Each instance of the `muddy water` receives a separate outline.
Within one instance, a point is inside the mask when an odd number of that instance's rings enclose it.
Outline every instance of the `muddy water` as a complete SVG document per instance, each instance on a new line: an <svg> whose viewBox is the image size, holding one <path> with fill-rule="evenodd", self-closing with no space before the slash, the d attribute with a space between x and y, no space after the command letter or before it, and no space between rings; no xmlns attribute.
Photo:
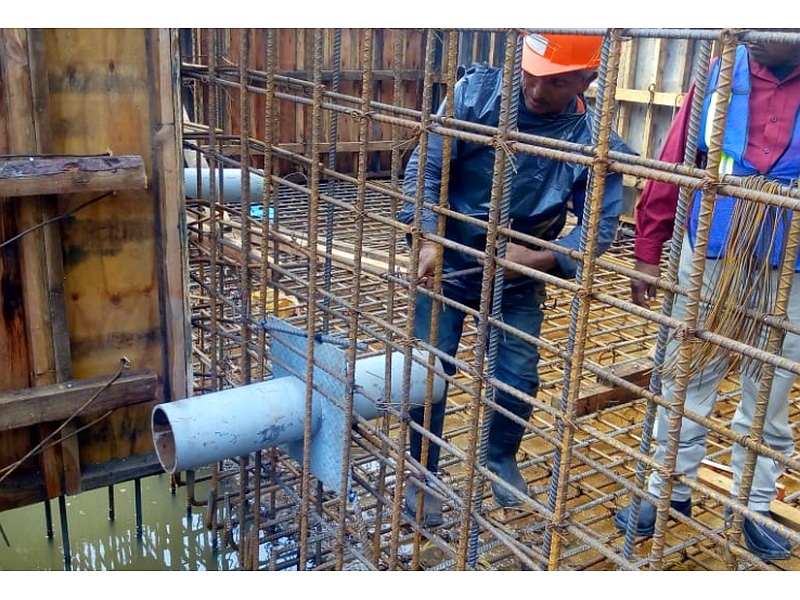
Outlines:
<svg viewBox="0 0 800 600"><path fill-rule="evenodd" d="M205 509L197 506L188 511L186 487L178 486L173 495L167 474L141 479L141 534L137 536L135 483L131 481L113 486L113 515L110 508L108 487L65 498L69 543L69 553L65 558L59 500L51 500L52 539L48 539L46 511L44 503L0 513L0 571L123 571L127 570L218 571L239 569L236 554L229 549L215 550L209 530L204 525ZM206 498L207 490L200 482L195 492L196 498Z"/></svg>

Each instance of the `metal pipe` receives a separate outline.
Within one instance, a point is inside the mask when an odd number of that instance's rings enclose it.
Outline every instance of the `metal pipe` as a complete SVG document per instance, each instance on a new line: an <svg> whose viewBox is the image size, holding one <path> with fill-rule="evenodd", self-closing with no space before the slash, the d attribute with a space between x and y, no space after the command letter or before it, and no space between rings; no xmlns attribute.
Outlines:
<svg viewBox="0 0 800 600"><path fill-rule="evenodd" d="M172 474L211 464L224 459L248 454L264 448L302 440L305 415L304 409L306 384L299 378L290 375L257 383L156 405L151 414L152 435L158 458L164 470ZM399 407L402 396L404 357L399 351L392 356L391 390L385 390L386 356L381 354L356 360L355 378L354 411L364 419L374 420L389 407ZM412 361L409 397L410 406L424 405L428 370L423 362ZM320 430L322 411L316 396L312 405L311 426L312 437ZM433 402L443 401L445 384L441 376L434 375ZM442 372L437 358L436 373Z"/></svg>

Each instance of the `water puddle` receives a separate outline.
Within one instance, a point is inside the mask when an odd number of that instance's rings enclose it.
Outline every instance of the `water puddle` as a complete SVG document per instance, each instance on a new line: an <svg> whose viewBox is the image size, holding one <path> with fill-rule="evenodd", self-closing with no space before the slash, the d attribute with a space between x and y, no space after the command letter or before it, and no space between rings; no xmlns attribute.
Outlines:
<svg viewBox="0 0 800 600"><path fill-rule="evenodd" d="M186 488L178 486L173 495L168 474L163 474L141 479L141 534L137 531L135 482L131 481L113 486L113 505L109 504L109 488L101 488L65 498L66 522L68 526L69 552L65 558L59 500L51 500L52 538L48 540L46 510L43 503L0 513L0 571L122 571L127 570L150 571L220 571L239 570L238 559L233 549L215 549L210 532L205 525L205 507L194 507L188 512ZM205 498L200 493L207 493L207 488L198 482L196 489L199 498Z"/></svg>

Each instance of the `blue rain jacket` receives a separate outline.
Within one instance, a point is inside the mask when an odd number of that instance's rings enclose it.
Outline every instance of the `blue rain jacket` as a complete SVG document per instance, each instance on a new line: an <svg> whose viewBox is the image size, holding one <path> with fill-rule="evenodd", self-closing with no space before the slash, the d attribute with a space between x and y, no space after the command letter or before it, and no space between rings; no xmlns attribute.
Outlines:
<svg viewBox="0 0 800 600"><path fill-rule="evenodd" d="M519 153L514 155L516 171L513 175L509 211L512 229L549 240L555 239L565 224L570 200L579 225L582 219L587 187L588 167ZM448 198L449 208L466 215L488 221L495 153L493 147L455 139L451 140L451 166ZM502 72L498 68L481 65L469 68L454 89L454 118L495 127L499 124ZM589 145L591 141L591 114L577 109L579 102L575 100L567 113L552 115L537 115L528 111L520 92L517 122L520 132ZM606 180L597 250L601 253L609 248L615 238L622 205L622 174L608 173ZM430 133L424 181L424 202L438 205L441 182L443 137ZM452 241L483 251L485 247L486 235L483 228L450 217L446 222L445 236ZM443 258L443 274L478 266L475 258L445 247ZM415 197L419 147L409 157L404 176L404 194ZM577 263L568 256L556 253L560 277L575 277ZM480 288L481 273L452 280L452 286L466 290ZM426 205L423 209L422 231L436 232L438 216ZM580 241L580 225L555 243L567 248L577 249ZM414 205L407 202L398 215L400 222L413 223ZM505 281L505 289L537 284L528 277ZM616 134L612 134L612 150L634 153ZM444 103L439 111L443 115Z"/></svg>

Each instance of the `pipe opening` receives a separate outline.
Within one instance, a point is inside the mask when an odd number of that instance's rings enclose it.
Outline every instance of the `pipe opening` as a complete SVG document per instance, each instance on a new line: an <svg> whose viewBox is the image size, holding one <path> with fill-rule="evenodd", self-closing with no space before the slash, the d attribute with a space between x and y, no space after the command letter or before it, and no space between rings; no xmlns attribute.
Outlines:
<svg viewBox="0 0 800 600"><path fill-rule="evenodd" d="M166 414L162 408L156 407L153 412L152 417L152 429L154 445L159 461L167 473L174 474L176 462L176 447L172 427Z"/></svg>

